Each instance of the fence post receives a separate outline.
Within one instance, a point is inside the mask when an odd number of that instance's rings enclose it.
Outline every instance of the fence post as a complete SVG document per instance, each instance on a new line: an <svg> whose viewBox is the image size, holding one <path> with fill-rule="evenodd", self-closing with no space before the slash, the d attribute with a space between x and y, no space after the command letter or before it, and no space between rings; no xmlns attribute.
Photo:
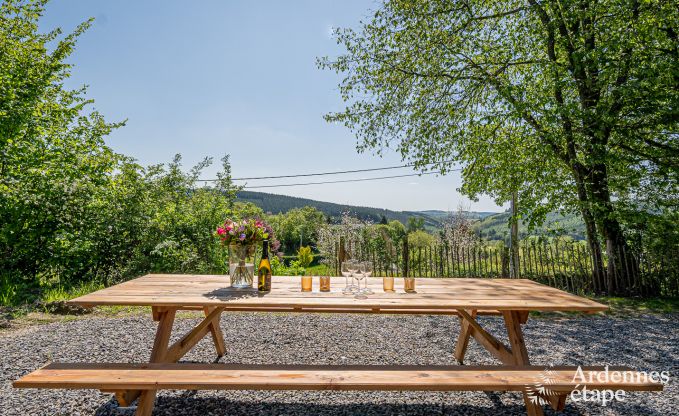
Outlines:
<svg viewBox="0 0 679 416"><path fill-rule="evenodd" d="M403 245L403 277L409 277L409 250L407 236L404 238Z"/></svg>
<svg viewBox="0 0 679 416"><path fill-rule="evenodd" d="M346 250L345 247L345 242L343 237L340 237L339 243L338 256L338 263L341 270L341 263L345 261L347 256Z"/></svg>
<svg viewBox="0 0 679 416"><path fill-rule="evenodd" d="M509 248L503 245L502 250L501 256L502 266L502 277L506 279L509 275Z"/></svg>

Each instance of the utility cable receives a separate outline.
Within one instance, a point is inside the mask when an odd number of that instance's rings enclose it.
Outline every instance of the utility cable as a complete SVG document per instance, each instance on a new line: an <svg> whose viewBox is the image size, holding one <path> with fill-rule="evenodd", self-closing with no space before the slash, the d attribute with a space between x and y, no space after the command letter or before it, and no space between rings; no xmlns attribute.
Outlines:
<svg viewBox="0 0 679 416"><path fill-rule="evenodd" d="M243 189L251 189L272 188L279 187L302 186L310 185L329 184L342 183L357 182L388 179L407 177L426 175L436 174L440 174L440 171L433 172L429 172L410 174L388 176L369 178L349 179L345 180L327 181L315 182L297 183L289 184L267 185L252 186L252 187L245 186Z"/></svg>
<svg viewBox="0 0 679 416"><path fill-rule="evenodd" d="M363 169L351 170L336 171L289 175L271 176L253 177L235 178L231 178L232 181L259 180L268 179L290 178L301 177L319 176L342 174L377 171L396 169L416 166L412 163L403 165L384 167ZM197 181L206 182L218 181L220 179L200 179ZM454 161L444 161L440 162L435 162L424 164L425 165L430 165L438 163L448 163Z"/></svg>

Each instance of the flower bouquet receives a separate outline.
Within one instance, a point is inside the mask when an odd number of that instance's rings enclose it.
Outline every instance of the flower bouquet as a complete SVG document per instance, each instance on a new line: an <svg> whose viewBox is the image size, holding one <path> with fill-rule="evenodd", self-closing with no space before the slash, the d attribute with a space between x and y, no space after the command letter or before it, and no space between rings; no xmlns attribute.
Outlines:
<svg viewBox="0 0 679 416"><path fill-rule="evenodd" d="M254 275L254 257L256 245L266 239L271 235L271 228L263 221L256 219L247 219L236 221L228 219L223 225L217 228L216 235L223 246L228 247L229 251L229 271L231 283L231 287L241 289L252 288Z"/></svg>

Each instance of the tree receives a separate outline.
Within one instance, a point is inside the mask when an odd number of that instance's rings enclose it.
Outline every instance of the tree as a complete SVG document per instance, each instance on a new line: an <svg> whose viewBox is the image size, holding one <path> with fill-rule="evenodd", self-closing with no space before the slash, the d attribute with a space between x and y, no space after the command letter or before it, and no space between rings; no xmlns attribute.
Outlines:
<svg viewBox="0 0 679 416"><path fill-rule="evenodd" d="M423 231L424 229L424 218L420 217L408 217L407 226L407 232L410 233L417 231Z"/></svg>
<svg viewBox="0 0 679 416"><path fill-rule="evenodd" d="M417 231L410 232L407 237L409 247L417 249L420 248L430 247L435 243L436 239L430 234L422 230L415 230Z"/></svg>
<svg viewBox="0 0 679 416"><path fill-rule="evenodd" d="M619 282L634 282L619 254L628 251L623 225L631 212L642 216L662 210L676 211L676 205L668 204L679 192L679 146L676 141L679 124L679 9L670 1L643 2L622 0L506 1L465 0L460 2L387 0L359 30L336 29L336 36L347 52L335 60L321 59L319 65L345 75L339 89L348 106L344 111L326 115L327 121L343 123L358 135L358 151L372 150L379 154L390 146L421 169L448 171L454 163L463 165L463 192L474 198L484 192L501 204L509 200L513 191L519 191L518 215L538 225L551 210L578 211L584 220L594 266L596 291L620 292L627 290ZM601 241L605 242L608 264L604 274ZM654 183L664 192L654 193L647 184Z"/></svg>
<svg viewBox="0 0 679 416"><path fill-rule="evenodd" d="M460 205L455 213L450 213L443 222L443 228L441 232L441 240L450 246L455 248L459 247L466 248L473 247L478 243L479 239L474 231L473 222L465 211L462 205Z"/></svg>
<svg viewBox="0 0 679 416"><path fill-rule="evenodd" d="M69 90L64 87L64 80L70 76L70 65L65 62L74 49L78 36L88 28L91 20L79 25L73 33L61 38L60 28L45 34L38 33L38 21L44 10L45 0L29 2L9 0L0 4L0 218L0 274L17 274L35 281L40 271L52 269L77 274L91 266L80 261L78 253L91 249L78 235L85 231L86 221L96 213L92 202L102 184L109 183L113 171L125 172L130 163L105 145L104 138L111 130L122 125L107 123L98 112L86 110L91 101L85 97L86 89Z"/></svg>
<svg viewBox="0 0 679 416"><path fill-rule="evenodd" d="M325 215L314 207L308 206L305 207L292 209L286 213L270 216L268 220L272 226L278 238L287 252L294 252L294 247L300 248L304 242L315 244L317 242L319 229L324 226L327 222Z"/></svg>
<svg viewBox="0 0 679 416"><path fill-rule="evenodd" d="M70 90L63 85L73 69L66 61L75 48L77 38L89 27L90 21L83 23L71 34L62 37L60 29L44 34L39 33L38 22L44 11L46 1L9 1L0 4L0 270L1 304L33 302L42 290L57 286L63 291L82 284L97 287L153 271L164 272L224 273L226 254L215 241L214 230L228 216L262 215L262 211L251 204L233 203L238 186L233 186L228 156L222 159L222 168L214 187L197 187L200 172L213 161L208 157L188 172L183 172L179 154L171 163L143 168L130 158L113 152L104 142L106 135L124 123L107 123L101 114L90 109L85 88Z"/></svg>
<svg viewBox="0 0 679 416"><path fill-rule="evenodd" d="M299 266L305 269L309 267L309 265L313 262L314 256L312 252L311 247L307 246L303 246L298 249L297 255L297 259Z"/></svg>

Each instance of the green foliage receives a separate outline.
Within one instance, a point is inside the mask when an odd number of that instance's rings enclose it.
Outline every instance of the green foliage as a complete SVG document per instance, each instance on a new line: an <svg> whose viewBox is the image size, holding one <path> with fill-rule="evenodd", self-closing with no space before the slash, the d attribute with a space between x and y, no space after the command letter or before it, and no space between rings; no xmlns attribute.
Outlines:
<svg viewBox="0 0 679 416"><path fill-rule="evenodd" d="M301 244L307 243L316 244L318 237L318 230L328 222L325 215L314 207L306 206L301 208L295 208L283 214L273 215L267 217L267 221L274 230L278 239L281 243L284 252L293 253L295 248L299 248Z"/></svg>
<svg viewBox="0 0 679 416"><path fill-rule="evenodd" d="M600 240L605 240L609 250L608 269L612 275L630 278L617 254L626 250L624 227L635 216L646 216L654 212L676 212L679 208L679 148L676 141L679 128L679 9L670 1L641 2L622 0L592 1L468 1L460 4L442 0L388 1L356 29L336 29L337 40L347 51L336 59L322 59L318 63L343 75L339 90L348 107L343 111L326 115L329 122L341 122L357 134L359 150L381 152L391 147L422 170L447 171L457 165L462 165L463 192L474 198L486 193L502 205L518 190L519 216L532 224L540 224L549 211L580 212L593 250L600 253ZM612 277L605 283L609 292L618 290ZM596 264L597 276L603 276L603 265ZM597 280L598 291L605 282Z"/></svg>
<svg viewBox="0 0 679 416"><path fill-rule="evenodd" d="M64 80L70 76L71 66L65 62L74 49L77 38L88 28L90 21L81 25L71 34L62 37L60 29L44 34L38 33L38 23L46 2L4 1L0 7L0 163L0 301L3 305L30 302L41 295L49 298L83 287L99 287L148 272L220 273L225 271L225 254L215 242L212 231L228 217L261 216L262 210L250 204L236 204L234 200L239 188L231 184L231 170L228 156L222 159L222 168L214 187L198 187L196 181L201 171L212 162L208 157L187 173L183 172L179 155L171 163L143 168L129 158L115 153L105 145L104 137L123 123L108 124L98 112L90 110L85 88L72 91L64 88Z"/></svg>
<svg viewBox="0 0 679 416"><path fill-rule="evenodd" d="M585 229L581 217L575 214L568 214L548 213L545 217L545 222L539 226L534 225L531 229L531 224L526 221L519 222L520 240L532 235L553 236L567 235L576 240L583 240L585 237ZM473 229L478 233L480 237L490 240L508 240L509 236L509 230L508 223L511 213L499 213L485 218L473 224Z"/></svg>
<svg viewBox="0 0 679 416"><path fill-rule="evenodd" d="M415 248L422 248L432 246L436 240L435 237L421 230L417 230L412 232L408 234L408 243L410 247Z"/></svg>
<svg viewBox="0 0 679 416"><path fill-rule="evenodd" d="M407 229L408 233L411 233L417 231L424 230L424 219L422 218L410 217L408 220L407 225Z"/></svg>
<svg viewBox="0 0 679 416"><path fill-rule="evenodd" d="M109 185L114 172L127 172L130 161L112 152L104 143L104 136L122 124L108 124L98 112L86 110L90 101L85 98L85 88L73 91L63 88L63 81L70 76L70 67L65 61L73 51L77 37L90 25L89 21L79 26L72 34L62 37L59 29L42 35L37 32L39 18L43 11L44 1L29 2L7 1L0 6L0 134L0 227L0 274L20 275L21 284L33 282L43 272L56 273L70 277L97 268L96 260L83 258L82 253L100 249L88 238L90 221L103 215L96 201L101 200L101 188Z"/></svg>
<svg viewBox="0 0 679 416"><path fill-rule="evenodd" d="M44 291L41 297L42 302L47 304L52 302L65 301L105 288L101 283L91 281L89 282L84 282L75 286L64 286L60 285L49 287Z"/></svg>
<svg viewBox="0 0 679 416"><path fill-rule="evenodd" d="M297 261L300 267L306 268L312 263L314 259L314 255L312 253L311 247L307 246L303 246L298 250L297 257Z"/></svg>
<svg viewBox="0 0 679 416"><path fill-rule="evenodd" d="M290 266L286 266L276 255L271 260L272 274L278 276L300 276L305 274L306 270L305 268L301 266L297 260L291 262Z"/></svg>

